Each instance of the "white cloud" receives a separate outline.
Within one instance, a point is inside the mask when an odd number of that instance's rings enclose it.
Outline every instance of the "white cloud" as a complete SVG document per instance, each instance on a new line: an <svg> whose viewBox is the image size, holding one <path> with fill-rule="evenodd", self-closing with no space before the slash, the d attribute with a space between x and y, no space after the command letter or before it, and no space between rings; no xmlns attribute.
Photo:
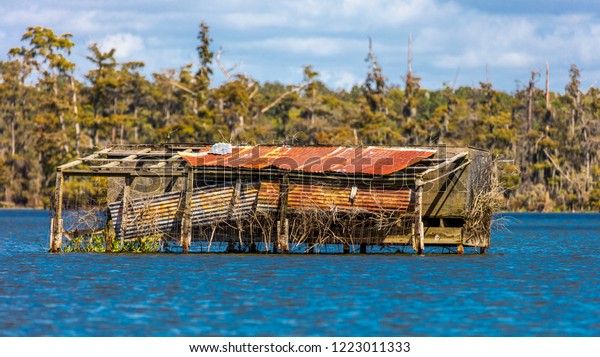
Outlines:
<svg viewBox="0 0 600 357"><path fill-rule="evenodd" d="M278 27L276 28L299 29L305 31L318 31L325 27L328 31L343 32L351 32L371 30L376 29L395 30L404 25L417 24L426 21L437 21L448 16L452 17L458 14L460 10L454 3L431 0L347 0L335 2L311 0L299 1L281 1L261 3L254 6L239 6L238 2L225 0L220 2L222 10L215 14L219 22L233 28L246 30Z"/></svg>
<svg viewBox="0 0 600 357"><path fill-rule="evenodd" d="M223 14L223 20L235 28L248 29L259 27L263 27L284 26L290 22L288 16L279 14L271 13L262 14L258 13L246 13L234 12L234 13Z"/></svg>
<svg viewBox="0 0 600 357"><path fill-rule="evenodd" d="M142 38L138 36L127 33L120 33L118 34L108 35L99 42L99 44L103 51L107 51L111 49L116 48L115 57L120 59L129 57L137 53L141 52L144 48L144 42Z"/></svg>
<svg viewBox="0 0 600 357"><path fill-rule="evenodd" d="M98 42L106 50L115 47L119 58L129 58L146 62L148 73L186 64L195 59L196 37L199 22L205 20L210 26L214 50L221 46L228 50L226 58L232 63L243 62L248 75L262 81L286 81L289 67L300 68L302 64L311 64L323 74L323 81L334 87L348 87L349 81L363 82L366 71L367 36L373 37L375 53L386 77L397 84L406 65L407 36L410 31L413 35L413 70L427 83L441 83L452 79L460 66L460 79L467 83L478 83L487 64L503 83L504 89L511 89L515 79L527 79L529 71L539 69L548 61L557 77L551 82L559 89L564 88L563 80L571 63L580 65L583 75L600 72L600 22L596 6L590 5L588 13L582 14L570 10L533 12L522 5L519 11L499 13L483 2L472 8L472 1L454 0L344 0L336 1L304 0L265 0L258 2L239 0L221 0L217 2L190 0L165 1L153 0L121 0L56 2L51 0L29 0L25 2L0 1L0 20L4 37L0 45L0 52L6 53L9 48L19 45L19 39L28 26L47 26L58 34L73 33L79 58L85 58L85 43ZM518 0L504 0L508 5L517 4Z"/></svg>
<svg viewBox="0 0 600 357"><path fill-rule="evenodd" d="M331 82L333 84L333 88L337 88L350 89L354 85L360 83L365 79L359 78L354 74L350 72L344 71L340 71L342 72L335 73Z"/></svg>
<svg viewBox="0 0 600 357"><path fill-rule="evenodd" d="M295 37L287 37L283 38L275 37L259 41L252 41L237 44L237 47L245 49L261 49L268 50L272 52L282 52L291 53L308 56L328 56L342 54L351 51L360 46L365 46L366 41L358 41L349 39L341 38L311 37L307 38Z"/></svg>

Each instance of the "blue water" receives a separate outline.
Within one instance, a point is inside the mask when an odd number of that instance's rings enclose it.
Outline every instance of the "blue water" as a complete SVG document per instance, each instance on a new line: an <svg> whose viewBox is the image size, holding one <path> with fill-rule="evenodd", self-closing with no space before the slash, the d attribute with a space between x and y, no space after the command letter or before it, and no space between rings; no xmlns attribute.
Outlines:
<svg viewBox="0 0 600 357"><path fill-rule="evenodd" d="M486 255L431 255L422 257L401 255L289 255L183 255L177 254L133 255L72 253L51 255L42 249L47 246L49 218L46 211L0 211L0 336L380 336L600 336L600 214L513 214L500 216L507 221L507 230L494 230L491 251Z"/></svg>

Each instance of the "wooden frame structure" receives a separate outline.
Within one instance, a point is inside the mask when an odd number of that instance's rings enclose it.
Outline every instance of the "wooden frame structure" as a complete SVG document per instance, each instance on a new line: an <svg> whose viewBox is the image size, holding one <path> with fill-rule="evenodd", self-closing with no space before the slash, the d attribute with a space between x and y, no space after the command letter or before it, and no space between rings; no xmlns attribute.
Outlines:
<svg viewBox="0 0 600 357"><path fill-rule="evenodd" d="M461 254L464 246L478 247L483 253L490 243L489 236L475 240L469 239L470 233L464 231L466 215L473 196L489 189L488 178L491 161L489 153L478 149L449 147L444 146L408 149L432 151L432 156L420 158L416 162L390 174L369 174L362 172L345 173L333 171L315 172L283 168L272 165L258 168L246 165L231 165L226 162L206 165L194 163L194 157L208 155L209 145L166 144L162 145L124 145L110 147L57 167L54 216L51 222L50 246L53 253L61 250L64 234L62 208L64 179L71 176L106 177L121 180L123 187L116 201L111 204L111 211L118 223L114 226L121 243L136 236L130 224L132 206L136 205L134 182L141 178L160 178L164 182L150 196L163 200L155 214L168 216L170 222L167 228L176 235L183 252L187 254L193 242L202 198L202 189L216 183L232 183L227 189L232 191L227 208L214 213L232 217L238 209L240 197L253 187L250 183L270 182L278 186L278 192L272 196L278 201L272 207L276 221L276 239L273 244L273 251L284 253L290 250L290 214L297 212L298 198L304 195L319 197L330 194L333 203L334 194L347 193L353 206L356 193L368 187L378 187L380 191L407 190L410 194L410 206L403 215L414 217L410 234L385 234L377 239L357 241L361 252L366 252L367 245L376 244L411 245L418 254L423 254L426 245L453 246ZM324 193L320 196L316 192L298 193L297 187L323 186ZM181 188L180 194L162 198L162 194L169 195L176 184ZM106 250L110 251L112 237L106 236ZM344 252L350 251L350 243L344 243ZM247 242L241 233L237 239L241 243ZM237 238L221 237L233 244ZM170 210L165 209L170 202L174 202ZM250 246L255 246L255 241L248 241ZM288 200L294 200L291 207ZM215 233L213 228L211 242Z"/></svg>

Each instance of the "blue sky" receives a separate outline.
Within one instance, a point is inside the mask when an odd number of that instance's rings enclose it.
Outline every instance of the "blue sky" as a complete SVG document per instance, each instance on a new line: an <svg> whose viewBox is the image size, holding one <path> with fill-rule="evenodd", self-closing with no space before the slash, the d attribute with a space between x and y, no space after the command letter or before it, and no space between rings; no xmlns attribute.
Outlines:
<svg viewBox="0 0 600 357"><path fill-rule="evenodd" d="M10 48L20 45L20 37L28 26L43 26L52 28L56 33L73 33L75 44L73 58L82 74L90 68L87 46L95 41L106 50L115 47L119 61L145 61L147 73L158 72L197 62L196 52L198 24L203 20L210 24L214 50L223 49L222 62L235 73L242 73L261 81L279 81L285 83L299 83L302 79L302 66L310 64L320 73L320 79L333 88L347 88L363 82L368 68L365 59L368 49L368 37L372 38L376 56L389 82L402 85L402 75L406 72L408 34L413 33L413 72L422 78L422 87L436 89L448 84L476 86L486 79L486 66L494 87L510 92L528 82L531 71L542 71L537 85L543 86L545 62L551 66L551 89L562 92L568 79L568 69L573 62L581 69L584 89L600 85L600 0L518 0L489 1L467 0L355 0L335 1L297 0L257 1L227 0L212 1L198 0L101 0L58 1L54 0L0 0L0 51L4 60ZM215 65L215 83L224 82L224 77Z"/></svg>

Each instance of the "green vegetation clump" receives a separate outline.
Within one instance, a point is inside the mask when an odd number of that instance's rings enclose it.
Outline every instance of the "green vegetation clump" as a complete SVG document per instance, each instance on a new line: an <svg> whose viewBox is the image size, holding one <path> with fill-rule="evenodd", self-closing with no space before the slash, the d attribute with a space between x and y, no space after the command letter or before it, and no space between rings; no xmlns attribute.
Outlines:
<svg viewBox="0 0 600 357"><path fill-rule="evenodd" d="M499 91L486 81L478 86L429 90L421 87L420 78L408 70L402 84L389 83L372 49L365 50L370 68L365 75L365 82L350 89L333 90L320 81L317 69L306 65L302 83L287 84L268 82L262 84L246 75L226 72L228 80L220 85L212 82L213 71L220 67L220 54L214 54L208 26L202 22L198 35L198 69L191 64L146 76L142 74L143 62L117 62L114 49L104 51L94 43L89 46L86 58L94 67L78 79L75 74L77 66L71 53L74 46L70 34L58 35L48 28L30 27L23 36L21 45L10 50L6 60L0 60L0 207L49 207L52 201L57 166L98 149L115 144L186 142L279 143L293 145L425 145L433 144L468 145L490 150L499 161L499 174L509 210L566 211L600 210L600 88L581 89L580 70L574 64L569 71L570 80L563 93L545 91L535 85L541 78L538 72L522 74L531 78L526 86L518 86L513 94ZM65 184L65 200L88 191L99 200L104 193L96 187L107 187L70 181ZM97 245L72 242L72 246L95 250Z"/></svg>
<svg viewBox="0 0 600 357"><path fill-rule="evenodd" d="M126 241L122 244L118 241L113 239L110 251L114 253L156 253L161 251L161 236L149 236ZM104 253L106 250L106 246L105 237L102 235L94 235L90 237L78 236L67 241L62 248L62 252L66 253L77 252L83 252Z"/></svg>

